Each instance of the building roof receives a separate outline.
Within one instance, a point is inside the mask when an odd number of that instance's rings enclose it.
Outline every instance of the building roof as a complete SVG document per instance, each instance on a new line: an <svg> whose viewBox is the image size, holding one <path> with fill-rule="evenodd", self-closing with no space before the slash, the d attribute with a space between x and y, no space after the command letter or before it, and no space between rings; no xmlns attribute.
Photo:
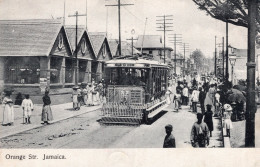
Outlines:
<svg viewBox="0 0 260 167"><path fill-rule="evenodd" d="M108 41L111 52L111 53L113 57L116 56L118 48L118 42L119 44L118 40L114 39L115 40L110 40Z"/></svg>
<svg viewBox="0 0 260 167"><path fill-rule="evenodd" d="M89 36L94 50L96 56L97 56L99 52L106 37L106 35L101 33L91 32L89 32Z"/></svg>
<svg viewBox="0 0 260 167"><path fill-rule="evenodd" d="M60 32L62 25L61 20L47 20L44 19L40 20L0 20L0 56L48 56L51 50L59 32Z"/></svg>
<svg viewBox="0 0 260 167"><path fill-rule="evenodd" d="M132 44L129 43L125 41L123 41L121 42L122 48L121 46L122 54L121 52L122 56L127 56L132 55ZM134 56L136 54L141 54L140 50L139 52L134 46L133 48L133 52Z"/></svg>
<svg viewBox="0 0 260 167"><path fill-rule="evenodd" d="M138 39L135 45L136 48L141 48L143 45L143 48L161 48L163 47L162 40L161 36L159 35L140 35L139 34Z"/></svg>
<svg viewBox="0 0 260 167"><path fill-rule="evenodd" d="M71 46L74 52L75 50L75 42L76 30L75 26L67 26L66 25L65 30L67 34L67 36L70 42ZM79 44L80 40L81 39L83 34L84 34L85 28L83 26L79 26L77 30L77 45Z"/></svg>

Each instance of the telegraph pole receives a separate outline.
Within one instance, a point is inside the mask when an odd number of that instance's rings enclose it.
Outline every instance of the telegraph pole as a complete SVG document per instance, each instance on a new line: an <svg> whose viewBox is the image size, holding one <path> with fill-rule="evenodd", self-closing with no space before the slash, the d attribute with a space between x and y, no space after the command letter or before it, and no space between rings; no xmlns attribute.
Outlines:
<svg viewBox="0 0 260 167"><path fill-rule="evenodd" d="M165 55L166 39L166 31L174 31L172 30L166 29L174 26L168 26L166 25L172 24L174 23L169 22L165 22L167 21L174 20L170 18L174 16L172 15L164 15L162 16L155 16L157 17L161 17L164 19L156 20L157 21L156 25L157 24L163 25L156 28L160 28L156 31L163 31L164 33L164 64L165 62Z"/></svg>
<svg viewBox="0 0 260 167"><path fill-rule="evenodd" d="M185 57L185 53L188 52L189 52L189 44L187 43L183 43L183 48L182 48L184 53L184 57L183 62L184 63L183 68L183 78L185 74L185 59L186 61Z"/></svg>
<svg viewBox="0 0 260 167"><path fill-rule="evenodd" d="M255 114L256 110L255 91L255 70L256 66L255 59L255 41L257 29L256 26L257 7L258 5L257 0L249 0L248 3L248 13L249 17L248 24L248 51L247 72L247 89L246 110L246 126L245 143L245 147L255 147Z"/></svg>
<svg viewBox="0 0 260 167"><path fill-rule="evenodd" d="M170 37L168 38L173 38L173 40L169 40L169 41L174 43L174 64L175 68L174 69L175 71L174 71L176 75L176 62L177 62L176 57L176 45L178 44L182 44L181 39L182 38L181 35L183 34L168 34L170 35L174 35L174 37Z"/></svg>
<svg viewBox="0 0 260 167"><path fill-rule="evenodd" d="M217 54L216 41L217 37L215 35L215 64L214 69L215 75L216 77L217 73L216 70L217 72L217 66L216 68L217 64Z"/></svg>
<svg viewBox="0 0 260 167"><path fill-rule="evenodd" d="M224 48L224 37L222 37L222 51L223 61L222 59L223 63L223 81L224 83L225 75L225 61Z"/></svg>
<svg viewBox="0 0 260 167"><path fill-rule="evenodd" d="M78 14L78 11L75 11L77 12L73 15L69 15L68 17L76 17L76 27L75 42L75 50L74 52L76 60L75 70L76 68L75 79L75 85L78 86L78 64L77 49L77 42L78 44L77 40L77 36L78 22L78 17L81 16L86 16L86 14Z"/></svg>
<svg viewBox="0 0 260 167"><path fill-rule="evenodd" d="M132 48L131 46L131 51L132 57L134 55L133 50L134 46L133 48L133 42L134 40L138 40L139 39L134 39L133 37L129 39L126 40L131 40L131 44Z"/></svg>
<svg viewBox="0 0 260 167"><path fill-rule="evenodd" d="M119 33L119 45L118 43L119 51L119 55L121 55L121 10L120 12L121 8L120 10L121 6L135 5L133 4L121 4L120 0L118 0L118 4L114 5L104 5L107 6L117 6L118 8L118 19Z"/></svg>

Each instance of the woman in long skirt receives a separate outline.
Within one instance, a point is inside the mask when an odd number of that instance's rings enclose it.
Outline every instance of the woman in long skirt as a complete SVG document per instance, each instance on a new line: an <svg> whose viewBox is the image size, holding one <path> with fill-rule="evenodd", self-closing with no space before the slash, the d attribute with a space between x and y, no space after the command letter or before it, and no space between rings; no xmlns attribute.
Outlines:
<svg viewBox="0 0 260 167"><path fill-rule="evenodd" d="M52 111L50 106L51 102L51 100L49 96L49 92L47 91L46 90L45 94L42 99L43 99L43 103L42 116L41 120L44 122L44 126L45 125L50 123L47 121L52 121L53 119Z"/></svg>
<svg viewBox="0 0 260 167"><path fill-rule="evenodd" d="M87 96L88 96L86 104L88 105L86 106L92 106L93 104L93 97L92 93L94 90L94 88L91 83L89 83L87 89Z"/></svg>
<svg viewBox="0 0 260 167"><path fill-rule="evenodd" d="M2 125L5 126L12 126L14 122L14 118L13 103L12 99L10 98L11 94L11 91L6 91L5 94L5 96L3 100L3 120Z"/></svg>

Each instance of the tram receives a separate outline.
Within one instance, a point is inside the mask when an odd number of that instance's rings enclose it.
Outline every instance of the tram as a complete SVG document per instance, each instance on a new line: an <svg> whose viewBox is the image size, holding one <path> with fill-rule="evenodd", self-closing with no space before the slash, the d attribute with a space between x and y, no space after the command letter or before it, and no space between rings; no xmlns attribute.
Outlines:
<svg viewBox="0 0 260 167"><path fill-rule="evenodd" d="M168 75L169 69L167 65L159 63L158 61L143 59L116 59L105 62L105 81L107 85L106 102L103 106L101 116L100 123L131 124L139 124L144 123L149 124L149 120L161 111L163 107L166 107L166 99L165 95L168 85Z"/></svg>

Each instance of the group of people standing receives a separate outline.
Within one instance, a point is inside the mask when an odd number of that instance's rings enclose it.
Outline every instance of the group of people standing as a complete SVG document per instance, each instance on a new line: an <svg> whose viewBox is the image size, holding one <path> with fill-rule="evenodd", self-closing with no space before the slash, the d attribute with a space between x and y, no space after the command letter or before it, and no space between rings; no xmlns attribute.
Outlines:
<svg viewBox="0 0 260 167"><path fill-rule="evenodd" d="M12 99L11 98L12 92L11 90L7 90L5 91L4 92L4 97L2 101L3 107L3 118L2 125L5 126L13 126L14 124L14 104ZM43 100L43 104L41 118L41 122L42 120L44 125L46 125L50 123L48 122L53 120L53 118L52 111L50 106L51 102L51 100L49 96L49 92L50 91L46 90L44 95L42 99ZM23 112L23 124L31 124L31 117L32 113L34 110L34 105L31 99L29 94L26 94L24 99L22 101L21 105Z"/></svg>
<svg viewBox="0 0 260 167"><path fill-rule="evenodd" d="M187 106L190 105L192 112L197 114L197 121L193 124L190 137L191 143L193 147L205 147L209 144L209 140L212 135L212 131L214 130L213 121L213 117L220 117L224 119L223 125L226 129L227 136L230 137L230 130L232 127L231 114L232 116L232 109L231 105L227 103L225 91L218 89L218 83L216 78L212 77L207 80L208 81L198 82L195 78L188 84L185 80L177 82L176 88L173 83L173 88L168 88L166 95L167 97L167 103L170 104L171 102L171 98L170 94L174 94L174 98L173 100L175 112L181 109L181 105ZM200 112L197 108L200 103ZM166 127L166 133L170 125ZM169 134L168 137L172 138Z"/></svg>
<svg viewBox="0 0 260 167"><path fill-rule="evenodd" d="M85 105L86 106L92 106L97 105L101 103L105 100L104 95L105 97L105 93L104 80L102 79L98 84L93 81L91 83L85 84L81 84L81 87L77 86L74 86L73 89L72 95L73 107L75 110L79 110L81 106Z"/></svg>

